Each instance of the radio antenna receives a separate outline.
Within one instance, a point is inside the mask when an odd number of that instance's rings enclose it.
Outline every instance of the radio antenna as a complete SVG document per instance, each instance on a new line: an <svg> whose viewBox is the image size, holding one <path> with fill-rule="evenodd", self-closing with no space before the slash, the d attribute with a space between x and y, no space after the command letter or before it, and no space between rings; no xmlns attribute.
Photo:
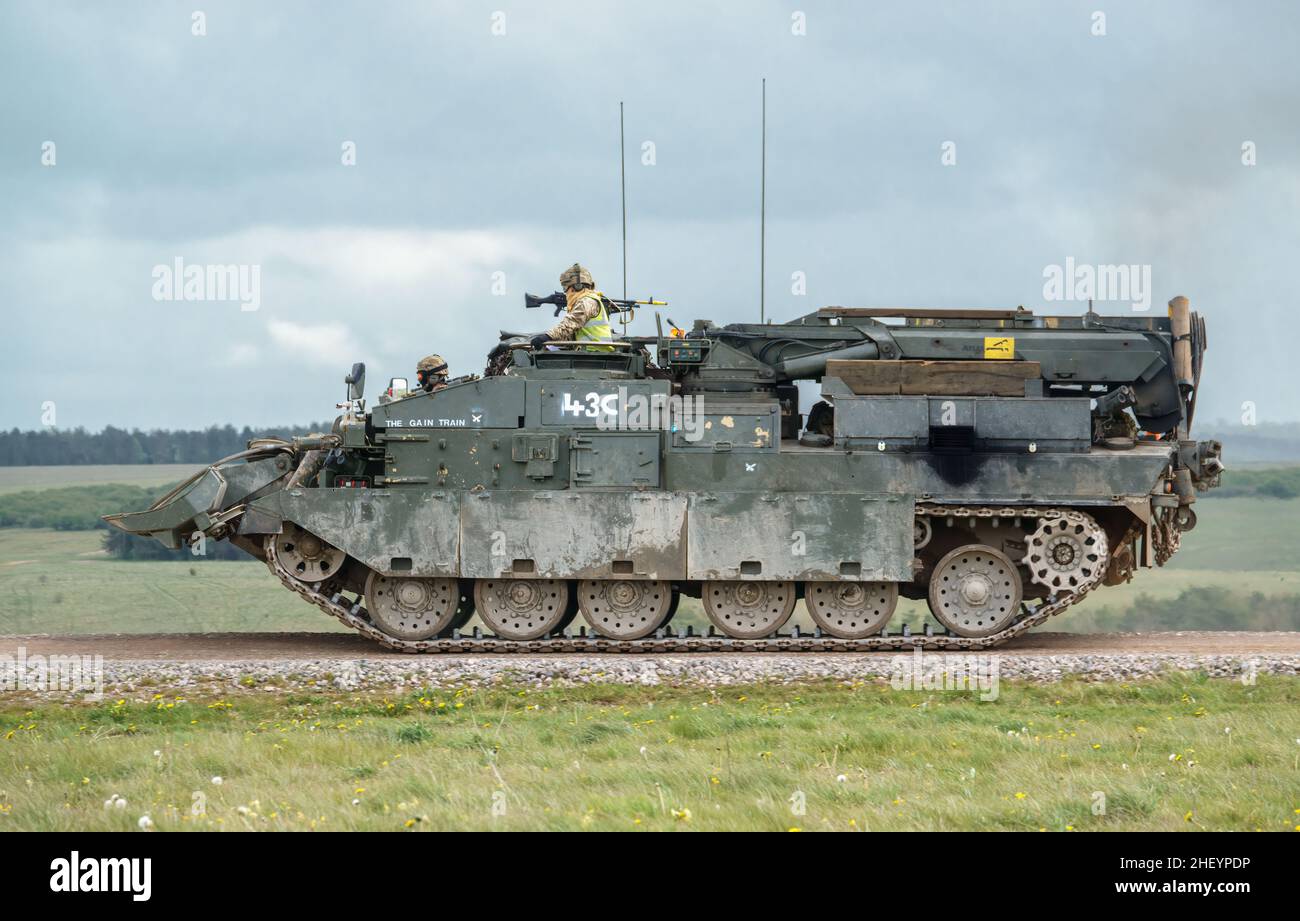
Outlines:
<svg viewBox="0 0 1300 921"><path fill-rule="evenodd" d="M625 148L624 131L624 104L620 100L620 171L622 214L622 251L623 273L623 299L627 301L627 217L626 194ZM627 329L627 314L625 310L622 314L623 333L626 337Z"/></svg>
<svg viewBox="0 0 1300 921"><path fill-rule="evenodd" d="M764 77L762 81L761 110L761 155L760 202L760 323L765 322L765 184L766 162L766 81Z"/></svg>

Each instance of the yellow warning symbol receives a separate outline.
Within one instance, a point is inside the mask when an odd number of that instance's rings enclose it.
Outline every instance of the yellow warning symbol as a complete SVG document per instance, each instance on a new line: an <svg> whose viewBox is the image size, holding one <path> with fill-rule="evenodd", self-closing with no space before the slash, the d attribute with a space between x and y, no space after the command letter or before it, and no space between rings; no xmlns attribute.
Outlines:
<svg viewBox="0 0 1300 921"><path fill-rule="evenodd" d="M1014 337L984 337L984 359L1014 359L1015 342Z"/></svg>

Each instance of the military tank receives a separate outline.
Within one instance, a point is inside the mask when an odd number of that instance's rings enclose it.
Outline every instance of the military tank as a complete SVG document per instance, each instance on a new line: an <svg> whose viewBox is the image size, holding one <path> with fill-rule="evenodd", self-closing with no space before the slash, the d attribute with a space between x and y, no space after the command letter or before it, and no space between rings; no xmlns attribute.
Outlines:
<svg viewBox="0 0 1300 921"><path fill-rule="evenodd" d="M1137 569L1165 564L1194 525L1196 493L1219 484L1221 445L1190 439L1206 343L1204 321L1178 296L1165 316L1041 316L1029 311L827 307L783 323L716 325L708 321L650 336L628 336L599 349L573 341L532 347L527 337L502 333L485 370L428 393L394 379L370 409L364 398L364 366L354 365L333 431L285 440L261 440L212 465L144 511L107 516L108 524L176 548L204 539L228 539L264 563L286 588L386 648L409 651L577 651L968 649L994 646L1037 626L1100 587L1130 581ZM927 600L935 622L922 632L889 630L899 597ZM712 627L703 635L670 624L682 595L700 599ZM817 629L784 629L801 599ZM462 630L476 610L487 629Z"/></svg>

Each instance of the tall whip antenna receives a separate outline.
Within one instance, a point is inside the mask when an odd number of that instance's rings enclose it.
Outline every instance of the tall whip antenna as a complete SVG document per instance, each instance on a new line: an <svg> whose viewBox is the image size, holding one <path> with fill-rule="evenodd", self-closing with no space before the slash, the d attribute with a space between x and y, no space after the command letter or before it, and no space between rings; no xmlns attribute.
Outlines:
<svg viewBox="0 0 1300 921"><path fill-rule="evenodd" d="M622 248L623 270L623 299L627 300L627 220L624 121L624 104L620 100L620 167L622 214ZM624 336L627 332L627 313L623 311L622 318Z"/></svg>
<svg viewBox="0 0 1300 921"><path fill-rule="evenodd" d="M761 171L760 212L760 323L765 322L765 184L766 162L766 81L763 77L762 84L762 91Z"/></svg>

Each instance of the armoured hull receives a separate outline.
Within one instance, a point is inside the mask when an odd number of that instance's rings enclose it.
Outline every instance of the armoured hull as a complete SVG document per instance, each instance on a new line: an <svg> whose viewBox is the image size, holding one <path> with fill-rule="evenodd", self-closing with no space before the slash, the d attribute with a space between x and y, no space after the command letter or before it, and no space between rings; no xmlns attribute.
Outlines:
<svg viewBox="0 0 1300 921"><path fill-rule="evenodd" d="M199 534L232 540L267 564L286 587L384 645L418 652L462 648L713 648L720 642L744 648L896 648L901 645L988 646L1031 628L1104 584L1128 580L1138 568L1164 564L1194 521L1195 492L1218 483L1218 446L1188 438L1205 336L1200 322L1186 381L1178 373L1170 320L1089 322L1027 315L951 316L936 329L932 310L892 326L830 310L777 326L717 327L704 323L683 339L626 339L614 353L563 345L535 352L518 341L494 349L486 374L364 408L359 398L331 433L257 445L212 467L144 512L108 517L110 524L178 546ZM938 627L922 638L888 632L898 596L927 598ZM699 597L719 636L681 636L669 626L681 594ZM801 600L819 628L815 637L780 632ZM805 414L795 384L801 378L821 381L821 401ZM463 639L458 631L476 609L492 636ZM575 639L566 629L580 611L592 633ZM994 357L966 357L980 342Z"/></svg>

